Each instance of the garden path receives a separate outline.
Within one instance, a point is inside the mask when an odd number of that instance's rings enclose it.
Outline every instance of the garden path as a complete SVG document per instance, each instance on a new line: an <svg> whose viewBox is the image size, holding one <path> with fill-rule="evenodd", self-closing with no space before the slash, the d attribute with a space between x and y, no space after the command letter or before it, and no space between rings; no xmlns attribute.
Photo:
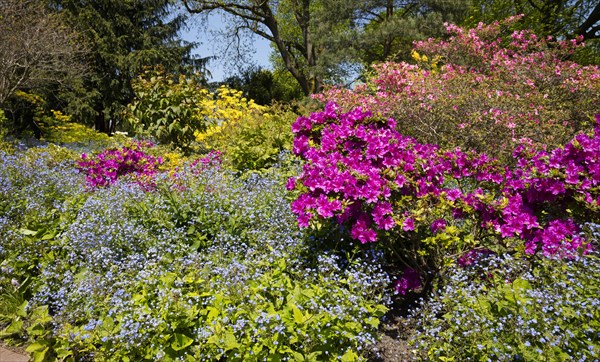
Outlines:
<svg viewBox="0 0 600 362"><path fill-rule="evenodd" d="M0 362L27 362L29 358L25 355L13 352L0 346Z"/></svg>

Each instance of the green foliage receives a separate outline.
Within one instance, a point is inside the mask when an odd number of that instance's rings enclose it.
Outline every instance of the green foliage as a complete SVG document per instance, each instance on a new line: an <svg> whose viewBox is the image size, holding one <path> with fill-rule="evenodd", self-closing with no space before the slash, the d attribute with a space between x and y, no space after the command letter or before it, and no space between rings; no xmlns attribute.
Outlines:
<svg viewBox="0 0 600 362"><path fill-rule="evenodd" d="M583 21L582 16L588 13L596 3L592 1L576 1L578 2L559 0L476 0L471 3L470 16L465 21L465 25L471 27L475 26L480 22L489 23L509 17L521 14L526 14L522 22L515 24L514 29L528 29L539 35L546 36L551 35L555 37L573 37L577 28L579 23Z"/></svg>
<svg viewBox="0 0 600 362"><path fill-rule="evenodd" d="M356 1L360 16L364 18L365 25L354 46L358 52L360 61L366 65L390 60L399 61L409 59L413 41L443 36L443 22L460 22L467 12L469 1L459 0L452 1L440 0L423 0L403 1L371 0L369 1Z"/></svg>
<svg viewBox="0 0 600 362"><path fill-rule="evenodd" d="M417 335L414 341L418 355L423 359L447 361L482 360L557 361L594 360L600 355L600 337L597 333L600 327L600 315L598 307L600 291L600 284L595 276L600 267L600 262L596 254L574 260L556 260L541 258L526 261L506 256L482 258L475 264L464 269L456 267L450 269L441 281L441 288L414 316L419 322Z"/></svg>
<svg viewBox="0 0 600 362"><path fill-rule="evenodd" d="M39 126L39 121L45 112L46 102L44 98L38 94L25 92L19 90L3 104L4 110L5 121L3 125L7 134L15 136L25 136L41 138L42 132Z"/></svg>
<svg viewBox="0 0 600 362"><path fill-rule="evenodd" d="M0 108L0 151L4 151L6 152L10 151L12 147L5 140L7 133L9 122L5 115L4 111Z"/></svg>
<svg viewBox="0 0 600 362"><path fill-rule="evenodd" d="M255 112L247 114L242 120L225 122L216 130L207 136L204 141L210 148L223 152L226 163L237 170L258 170L268 168L277 162L279 154L285 150L291 150L293 135L291 131L291 125L298 115L285 106L275 104L263 113Z"/></svg>
<svg viewBox="0 0 600 362"><path fill-rule="evenodd" d="M189 151L192 143L195 139L196 132L202 132L206 130L208 124L206 107L202 101L209 96L208 91L201 86L201 79L195 76L189 77L182 75L176 77L162 70L162 69L147 71L131 84L136 95L134 99L128 106L127 115L127 121L136 135L156 139L159 143L170 144L185 151Z"/></svg>
<svg viewBox="0 0 600 362"><path fill-rule="evenodd" d="M47 0L50 4L67 19L68 23L81 33L83 42L91 49L90 76L83 79L77 90L64 95L68 103L67 110L81 120L88 122L93 119L96 130L108 133L114 132L116 125L122 121L122 110L134 97L131 81L142 72L145 67L160 65L164 66L167 72L176 72L186 65L194 65L194 59L189 55L193 45L178 39L177 34L184 24L185 16L181 14L176 14L173 0L132 1L108 0L85 2L75 0Z"/></svg>
<svg viewBox="0 0 600 362"><path fill-rule="evenodd" d="M302 90L297 82L287 70L278 70L272 71L265 69L251 67L245 70L239 75L227 78L224 82L228 87L242 91L245 97L252 99L259 105L270 105L274 102L290 102L302 98L303 96Z"/></svg>
<svg viewBox="0 0 600 362"><path fill-rule="evenodd" d="M210 162L182 164L181 153L171 152L168 163L177 168L156 176L153 189L148 192L126 178L108 187L91 192L85 189L83 175L76 172L71 151L53 146L33 149L13 155L0 154L0 260L2 293L0 297L0 338L25 341L32 360L101 361L187 360L290 360L309 361L342 359L349 361L362 360L369 345L375 342L379 320L386 310L382 303L388 279L379 266L380 261L360 252L349 258L329 250L314 254L314 244L304 244L305 235L296 228L281 180L274 171L269 178L248 174L242 179Z"/></svg>
<svg viewBox="0 0 600 362"><path fill-rule="evenodd" d="M303 280L289 271L284 258L274 260L267 265L255 265L257 269L266 268L258 278L250 280L244 285L232 284L221 290L211 289L210 285L227 285L221 277L207 269L198 271L175 262L171 272L165 272L150 281L133 285L126 292L132 295L131 316L123 314L101 316L99 326L91 330L82 326L71 326L62 332L62 343L66 343L67 333L76 336L74 341L69 341L70 348L96 344L95 355L98 360L159 360L171 361L181 359L188 361L225 359L233 361L247 361L278 360L288 358L298 361L319 361L341 356L347 361L358 361L360 346L357 338L365 328L360 322L367 323L371 332L375 331L386 307L364 301L354 305L348 297L348 287L355 287L350 279L347 286L324 280ZM141 315L150 320L165 320L151 331L150 337L135 346L119 345L102 341L126 333L127 321ZM315 308L315 303L319 305L331 303L349 314L340 317L327 310ZM366 320L354 321L350 313ZM233 260L221 260L221 262L237 262Z"/></svg>

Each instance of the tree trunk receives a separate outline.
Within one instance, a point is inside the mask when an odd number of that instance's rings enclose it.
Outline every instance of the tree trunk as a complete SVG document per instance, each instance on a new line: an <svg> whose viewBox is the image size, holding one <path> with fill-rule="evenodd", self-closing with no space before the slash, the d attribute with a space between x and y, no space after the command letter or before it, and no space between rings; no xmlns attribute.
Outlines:
<svg viewBox="0 0 600 362"><path fill-rule="evenodd" d="M97 131L109 134L110 131L107 126L105 118L105 114L104 111L98 111L95 118L95 128Z"/></svg>

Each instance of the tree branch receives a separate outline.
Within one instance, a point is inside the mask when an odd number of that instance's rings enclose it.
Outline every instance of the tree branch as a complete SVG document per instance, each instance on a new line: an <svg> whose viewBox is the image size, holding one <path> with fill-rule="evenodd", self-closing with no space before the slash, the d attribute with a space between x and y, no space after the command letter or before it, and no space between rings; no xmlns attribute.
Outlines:
<svg viewBox="0 0 600 362"><path fill-rule="evenodd" d="M576 31L576 34L583 35L585 39L598 38L600 37L600 35L596 35L596 31L600 30L600 26L593 27L594 24L600 22L600 3L598 3L584 22L580 25Z"/></svg>

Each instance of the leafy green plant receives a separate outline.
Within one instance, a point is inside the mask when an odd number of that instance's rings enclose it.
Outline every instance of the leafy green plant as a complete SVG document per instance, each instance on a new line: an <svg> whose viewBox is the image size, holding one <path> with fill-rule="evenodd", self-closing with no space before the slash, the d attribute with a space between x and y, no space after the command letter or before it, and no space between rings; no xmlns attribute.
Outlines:
<svg viewBox="0 0 600 362"><path fill-rule="evenodd" d="M65 325L57 338L65 343L68 339L71 350L83 351L93 345L95 358L102 360L148 360L159 359L167 361L182 359L188 361L225 359L235 361L253 361L291 359L298 361L310 361L329 360L339 356L345 361L358 361L367 342L372 343L381 317L388 309L365 298L354 299L348 292L361 287L350 277L343 283L326 277L304 280L290 271L285 259L281 258L238 270L231 270L234 281L224 280L222 275L206 268L199 271L176 261L171 272L161 272L152 280L133 284L124 292L132 298L125 311L117 313L115 309L107 310L104 315L86 325ZM222 260L235 265L240 262L235 258ZM257 278L242 277L241 272L252 273Z"/></svg>
<svg viewBox="0 0 600 362"><path fill-rule="evenodd" d="M201 86L201 79L197 76L188 77L181 75L177 77L159 68L152 70L148 70L132 83L135 98L128 106L126 119L136 135L148 138L153 138L162 143L170 144L188 152L195 138L195 133L205 131L208 121L206 117L207 111L202 102L209 95L208 91Z"/></svg>

